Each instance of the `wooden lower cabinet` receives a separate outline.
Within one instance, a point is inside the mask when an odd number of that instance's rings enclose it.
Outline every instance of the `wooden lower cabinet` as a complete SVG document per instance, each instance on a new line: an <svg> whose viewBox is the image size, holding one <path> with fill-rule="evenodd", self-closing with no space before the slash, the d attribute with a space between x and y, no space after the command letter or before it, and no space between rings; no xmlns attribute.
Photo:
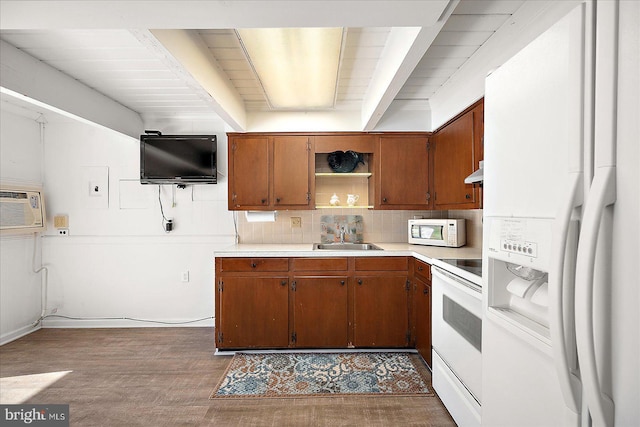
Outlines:
<svg viewBox="0 0 640 427"><path fill-rule="evenodd" d="M292 283L293 323L292 345L299 348L346 348L348 344L348 305L347 276L335 276L331 277L295 277Z"/></svg>
<svg viewBox="0 0 640 427"><path fill-rule="evenodd" d="M431 285L419 279L414 279L414 294L413 298L415 318L415 347L419 353L429 366L431 366Z"/></svg>
<svg viewBox="0 0 640 427"><path fill-rule="evenodd" d="M354 339L353 343L355 347L408 347L410 339L408 301L408 287L406 274L393 276L356 276L353 297L353 311Z"/></svg>
<svg viewBox="0 0 640 427"><path fill-rule="evenodd" d="M216 306L217 310L216 317L217 322L216 339L218 348L287 348L289 343L288 326L288 277L226 277L219 280L216 295L218 299Z"/></svg>
<svg viewBox="0 0 640 427"><path fill-rule="evenodd" d="M403 257L274 258L216 258L216 344L218 349L280 348L409 348L415 340L412 313L417 313L413 303L414 294L410 279L411 258Z"/></svg>
<svg viewBox="0 0 640 427"><path fill-rule="evenodd" d="M413 311L412 320L413 326L414 346L428 365L432 367L432 342L431 295L431 267L429 264L417 259L413 259L413 275L412 279L413 285L412 305Z"/></svg>

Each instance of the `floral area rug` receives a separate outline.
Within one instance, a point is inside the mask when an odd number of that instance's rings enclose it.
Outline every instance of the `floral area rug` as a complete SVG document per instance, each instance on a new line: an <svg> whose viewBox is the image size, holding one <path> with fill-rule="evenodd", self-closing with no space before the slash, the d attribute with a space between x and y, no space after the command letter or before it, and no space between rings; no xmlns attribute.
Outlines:
<svg viewBox="0 0 640 427"><path fill-rule="evenodd" d="M224 377L212 393L211 398L286 397L364 395L410 396L432 396L426 380L414 364L410 355L405 353L352 352L354 353L282 353L264 354L236 353L231 362Z"/></svg>

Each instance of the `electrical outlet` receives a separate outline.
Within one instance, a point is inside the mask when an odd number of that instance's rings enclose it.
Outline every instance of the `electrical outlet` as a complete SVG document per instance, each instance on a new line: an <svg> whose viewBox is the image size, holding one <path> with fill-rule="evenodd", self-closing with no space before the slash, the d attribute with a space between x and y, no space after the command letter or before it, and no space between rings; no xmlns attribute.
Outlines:
<svg viewBox="0 0 640 427"><path fill-rule="evenodd" d="M69 230L65 228L64 228L56 230L58 231L58 235L63 236L68 236L69 234Z"/></svg>
<svg viewBox="0 0 640 427"><path fill-rule="evenodd" d="M181 281L187 283L185 282L189 282L189 271L187 270L188 271L183 271L181 275Z"/></svg>
<svg viewBox="0 0 640 427"><path fill-rule="evenodd" d="M290 218L291 224L291 228L301 228L301 217L292 217Z"/></svg>

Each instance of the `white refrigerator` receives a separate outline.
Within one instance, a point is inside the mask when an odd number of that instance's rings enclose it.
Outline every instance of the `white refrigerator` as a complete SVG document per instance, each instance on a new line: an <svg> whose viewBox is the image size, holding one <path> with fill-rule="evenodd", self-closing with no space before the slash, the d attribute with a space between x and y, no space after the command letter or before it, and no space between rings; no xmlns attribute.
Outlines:
<svg viewBox="0 0 640 427"><path fill-rule="evenodd" d="M640 66L640 2L635 0L579 2L575 9L486 78L485 101L482 369L482 424L488 426L640 426L640 211L638 207L640 196Z"/></svg>

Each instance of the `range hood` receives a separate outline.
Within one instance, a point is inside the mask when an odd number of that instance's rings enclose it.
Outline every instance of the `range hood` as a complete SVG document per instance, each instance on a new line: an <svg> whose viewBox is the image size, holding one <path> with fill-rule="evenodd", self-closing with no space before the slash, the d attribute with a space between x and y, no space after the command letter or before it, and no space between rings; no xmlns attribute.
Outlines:
<svg viewBox="0 0 640 427"><path fill-rule="evenodd" d="M467 184L482 183L483 181L483 165L484 161L480 161L479 164L479 169L475 171L467 177L465 178L464 182Z"/></svg>

